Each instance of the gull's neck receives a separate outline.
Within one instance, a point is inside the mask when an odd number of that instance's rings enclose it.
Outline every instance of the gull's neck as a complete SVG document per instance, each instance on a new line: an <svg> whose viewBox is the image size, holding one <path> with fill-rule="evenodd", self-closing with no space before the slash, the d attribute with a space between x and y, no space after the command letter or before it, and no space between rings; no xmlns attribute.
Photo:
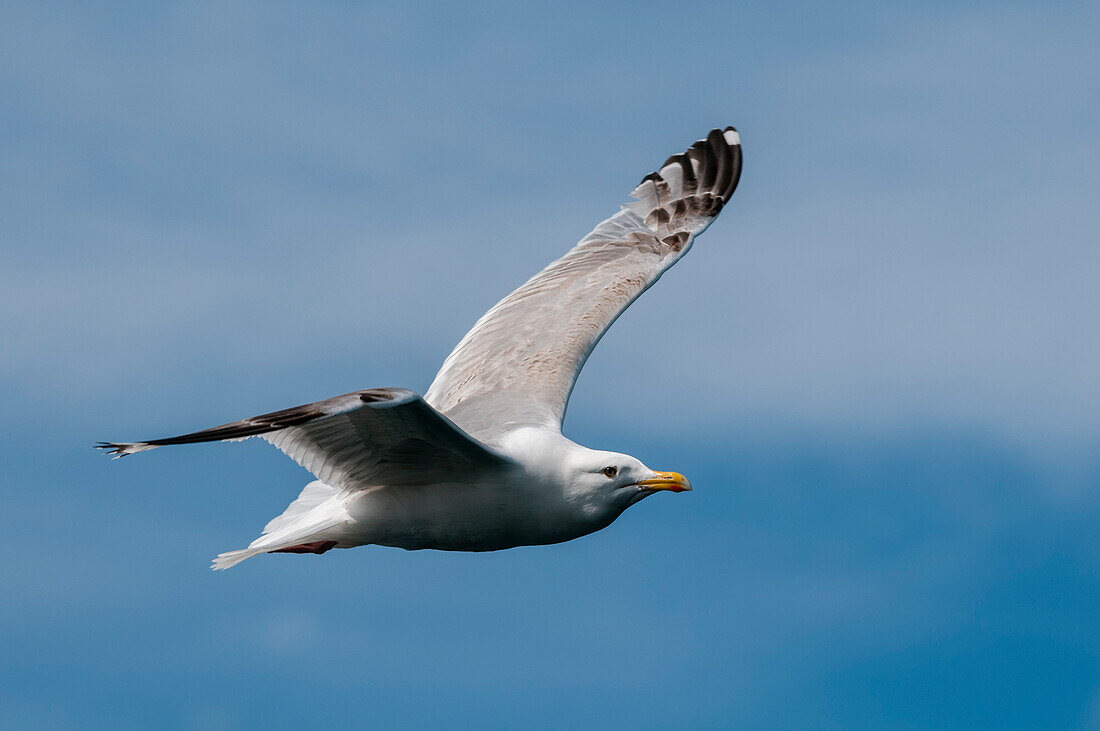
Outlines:
<svg viewBox="0 0 1100 731"><path fill-rule="evenodd" d="M530 476L541 480L559 482L564 478L564 470L571 458L590 450L566 438L557 430L539 427L522 427L506 434L500 441L500 449L509 457L521 465Z"/></svg>

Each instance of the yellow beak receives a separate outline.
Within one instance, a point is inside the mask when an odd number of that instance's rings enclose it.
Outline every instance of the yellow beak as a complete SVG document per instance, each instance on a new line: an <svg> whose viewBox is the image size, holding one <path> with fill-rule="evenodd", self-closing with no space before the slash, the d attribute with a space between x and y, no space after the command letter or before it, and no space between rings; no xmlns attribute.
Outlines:
<svg viewBox="0 0 1100 731"><path fill-rule="evenodd" d="M656 471L657 478L641 481L637 484L651 490L667 490L675 492L692 491L691 483L682 475L676 472L668 472Z"/></svg>

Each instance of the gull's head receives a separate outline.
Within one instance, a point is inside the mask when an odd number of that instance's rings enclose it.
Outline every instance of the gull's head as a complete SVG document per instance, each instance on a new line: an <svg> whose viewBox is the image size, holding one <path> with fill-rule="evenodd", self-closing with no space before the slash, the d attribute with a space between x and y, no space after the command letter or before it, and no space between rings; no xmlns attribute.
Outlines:
<svg viewBox="0 0 1100 731"><path fill-rule="evenodd" d="M581 446L550 430L534 428L526 428L512 431L502 445L505 452L523 466L527 480L534 478L538 494L553 493L582 515L590 530L609 524L628 507L657 492L684 492L692 489L687 479L677 472L653 470L634 457L622 453L594 450Z"/></svg>
<svg viewBox="0 0 1100 731"><path fill-rule="evenodd" d="M609 511L611 519L636 502L658 492L684 492L692 489L688 480L678 472L652 470L636 458L629 455L581 448L572 452L563 465L567 496L594 508Z"/></svg>

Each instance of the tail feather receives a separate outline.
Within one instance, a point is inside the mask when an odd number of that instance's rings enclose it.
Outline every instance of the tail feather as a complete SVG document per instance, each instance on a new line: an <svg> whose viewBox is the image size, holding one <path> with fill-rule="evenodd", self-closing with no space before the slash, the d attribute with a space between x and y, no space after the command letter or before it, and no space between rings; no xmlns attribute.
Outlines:
<svg viewBox="0 0 1100 731"><path fill-rule="evenodd" d="M265 552L264 550L248 549L238 550L220 553L213 561L211 567L214 570L224 570L230 568L247 559Z"/></svg>
<svg viewBox="0 0 1100 731"><path fill-rule="evenodd" d="M287 528L304 515L328 499L336 497L338 491L334 488L317 479L305 486L298 497L285 509L283 513L267 523L263 530L264 535L274 534Z"/></svg>
<svg viewBox="0 0 1100 731"><path fill-rule="evenodd" d="M326 541L336 539L340 528L351 519L338 490L320 481L315 481L307 485L296 500L292 502L282 514L268 523L262 534L245 549L221 553L213 562L211 568L215 570L224 570L254 556L289 548L316 541Z"/></svg>

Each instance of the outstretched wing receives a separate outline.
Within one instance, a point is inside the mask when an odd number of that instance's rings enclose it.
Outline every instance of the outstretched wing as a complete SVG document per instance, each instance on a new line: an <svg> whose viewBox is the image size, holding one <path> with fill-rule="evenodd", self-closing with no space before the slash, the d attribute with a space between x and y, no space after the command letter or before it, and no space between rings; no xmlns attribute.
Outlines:
<svg viewBox="0 0 1100 731"><path fill-rule="evenodd" d="M363 489L379 485L423 484L441 478L506 464L510 461L462 431L411 390L395 388L380 388L357 391L310 404L258 416L182 436L132 443L103 443L98 446L119 457L162 446L215 441L235 441L261 435L325 483L342 489Z"/></svg>
<svg viewBox="0 0 1100 731"><path fill-rule="evenodd" d="M733 193L739 179L742 160L739 135L733 127L713 131L682 154L671 156L657 173L648 174L631 194L635 200L601 223L562 258L555 261L483 315L445 361L425 396L427 402L490 444L503 430L528 425L559 429L578 372L604 332L622 312L689 249L695 237L709 226Z"/></svg>

